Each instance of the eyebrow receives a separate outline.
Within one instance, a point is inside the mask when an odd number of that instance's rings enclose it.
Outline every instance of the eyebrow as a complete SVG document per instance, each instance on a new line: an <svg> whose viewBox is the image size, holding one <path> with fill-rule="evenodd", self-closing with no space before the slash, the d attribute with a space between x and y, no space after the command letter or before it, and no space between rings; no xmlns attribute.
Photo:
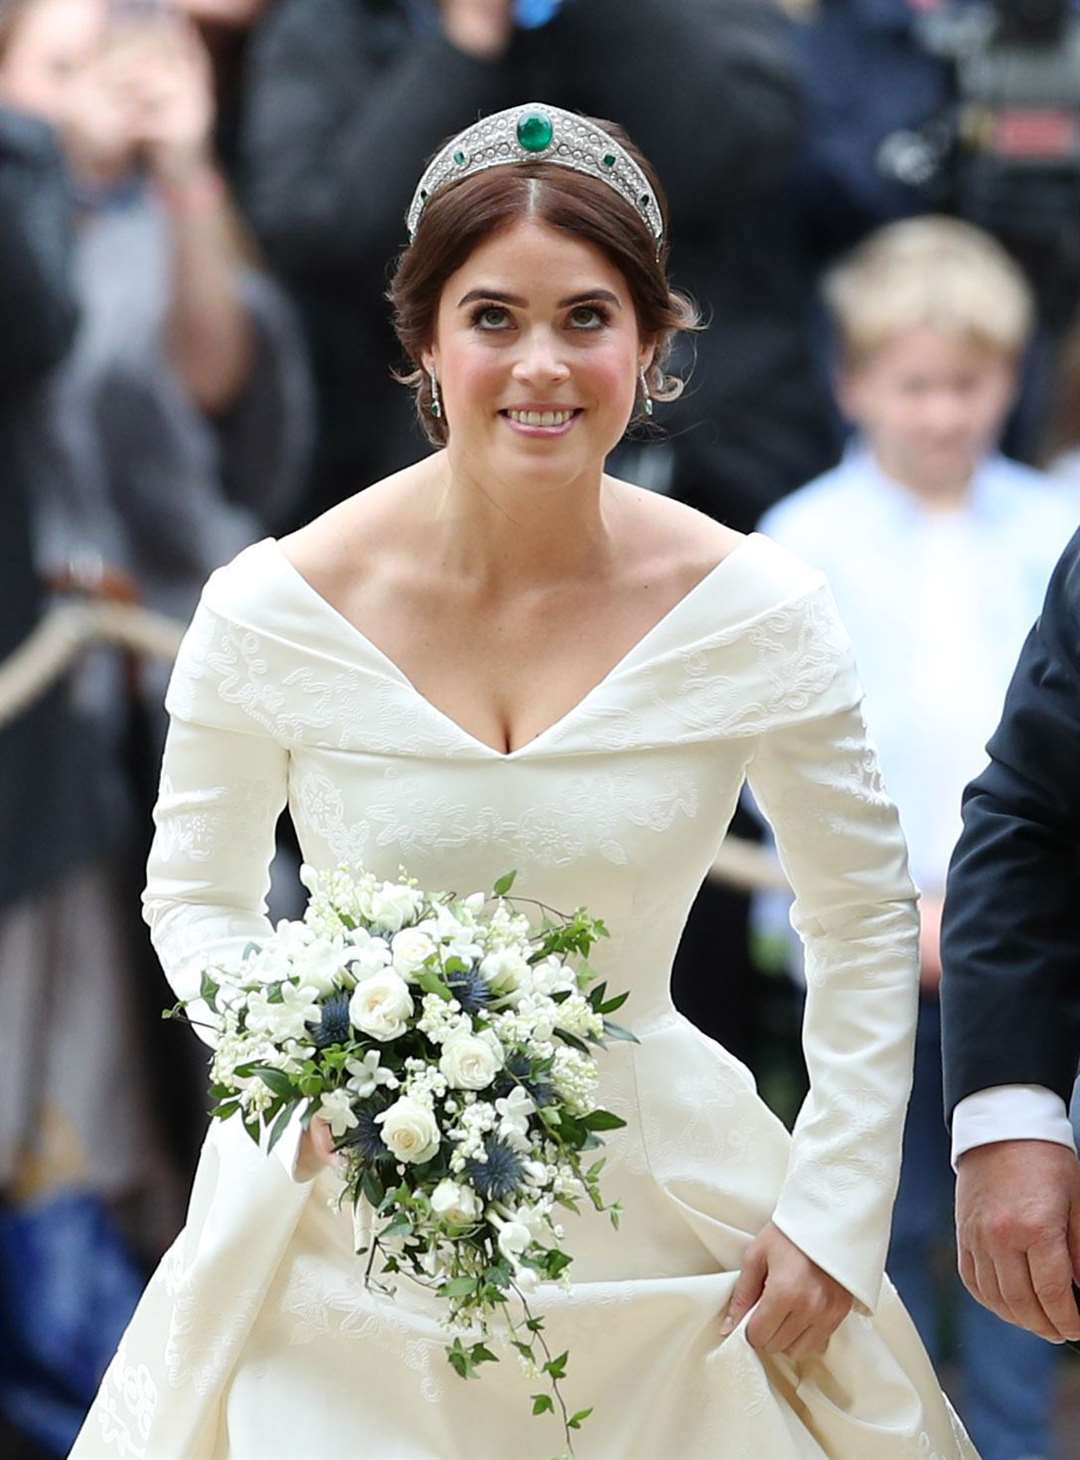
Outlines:
<svg viewBox="0 0 1080 1460"><path fill-rule="evenodd" d="M502 303L517 307L526 307L528 302L524 297L495 290L475 289L468 292L459 302L459 309L473 302L484 301ZM557 307L561 309L589 302L598 301L610 302L621 309L621 302L615 294L607 289L598 288L559 300Z"/></svg>

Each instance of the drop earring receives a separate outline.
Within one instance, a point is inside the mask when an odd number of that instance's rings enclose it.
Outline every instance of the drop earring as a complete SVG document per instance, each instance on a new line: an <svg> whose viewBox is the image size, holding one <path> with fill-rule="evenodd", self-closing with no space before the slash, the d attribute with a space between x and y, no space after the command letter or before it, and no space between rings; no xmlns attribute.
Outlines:
<svg viewBox="0 0 1080 1460"><path fill-rule="evenodd" d="M652 416L654 408L648 385L644 368L639 369L639 375L641 387L643 408L647 416Z"/></svg>
<svg viewBox="0 0 1080 1460"><path fill-rule="evenodd" d="M428 369L431 391L431 401L430 408L432 416L437 419L442 417L443 411L438 379L434 369Z"/></svg>

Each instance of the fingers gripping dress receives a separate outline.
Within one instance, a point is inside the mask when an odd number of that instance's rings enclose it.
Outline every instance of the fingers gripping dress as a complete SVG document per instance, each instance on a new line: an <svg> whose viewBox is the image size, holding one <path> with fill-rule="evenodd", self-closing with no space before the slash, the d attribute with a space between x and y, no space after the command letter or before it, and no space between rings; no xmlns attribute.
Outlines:
<svg viewBox="0 0 1080 1460"><path fill-rule="evenodd" d="M515 867L520 891L567 911L584 902L611 927L592 962L631 997L624 1014L642 1041L603 1053L601 1099L628 1122L608 1140L607 1195L626 1209L619 1234L597 1213L566 1218L572 1288L542 1287L537 1302L556 1350L570 1349L567 1402L596 1409L577 1442L580 1460L964 1460L976 1455L942 1394L910 1321L883 1273L911 1067L916 1004L916 918L903 841L867 739L849 646L822 578L766 538L752 535L698 584L560 721L512 754L497 753L454 724L309 586L270 538L210 578L176 665L146 904L155 944L178 996L195 996L199 960L239 950L268 929L263 905L275 822L287 800L308 862L320 868L353 859L390 878L403 866L427 888L481 889ZM80 1460L546 1460L563 1446L555 1420L528 1418L530 1383L511 1354L466 1384L448 1366L432 1300L403 1283L395 1301L364 1289L348 1216L330 1205L332 1177L295 1181L287 1142L265 1157L234 1121L211 1128L195 1179L188 1222L150 1283L73 1451ZM745 777L770 820L798 898L794 917L808 949L805 1045L812 1086L791 1138L759 1098L748 1070L674 1011L669 991L670 966L689 908L727 827ZM823 1358L796 1364L756 1353L741 1323L727 1339L719 1331L746 1245L770 1218L857 1300ZM724 982L724 948L699 976Z"/></svg>

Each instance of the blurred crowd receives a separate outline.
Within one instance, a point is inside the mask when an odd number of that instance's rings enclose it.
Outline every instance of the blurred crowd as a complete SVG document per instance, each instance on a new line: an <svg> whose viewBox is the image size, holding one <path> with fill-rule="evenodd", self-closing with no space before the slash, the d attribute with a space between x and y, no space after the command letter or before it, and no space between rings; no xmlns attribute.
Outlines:
<svg viewBox="0 0 1080 1460"><path fill-rule="evenodd" d="M1061 1354L979 1310L951 1279L951 1166L942 1108L937 995L940 902L964 784L978 769L1014 662L1057 557L1080 517L1080 15L1068 0L553 0L0 0L0 663L25 640L56 594L137 602L186 621L208 573L256 538L283 533L428 450L404 388L384 291L423 159L479 114L533 99L621 122L656 165L670 197L674 284L699 300L710 326L673 363L691 387L615 453L610 470L747 532L761 528L826 570L856 644L874 733L925 897L917 1074L889 1268L934 1357L955 1364L957 1400L985 1460L1049 1460ZM158 1017L170 998L137 917L164 727L165 664L96 649L0 732L0 1451L29 1460L65 1454L150 1267L177 1229L205 1117L199 1048ZM780 1102L798 1099L800 969L782 905L708 884L693 911L674 975L679 1007L742 1058L782 1071ZM285 827L273 896L290 911L290 835ZM750 805L735 830L762 835Z"/></svg>

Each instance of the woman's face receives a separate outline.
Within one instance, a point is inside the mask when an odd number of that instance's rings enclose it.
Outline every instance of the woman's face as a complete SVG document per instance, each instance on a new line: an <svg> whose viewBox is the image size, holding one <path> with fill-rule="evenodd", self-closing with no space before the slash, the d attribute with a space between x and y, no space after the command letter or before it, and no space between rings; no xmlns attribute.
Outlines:
<svg viewBox="0 0 1080 1460"><path fill-rule="evenodd" d="M651 362L652 350L640 340L633 300L622 274L597 247L540 223L521 221L483 241L446 283L441 294L434 341L422 362L437 373L447 425L449 457L477 475L557 486L600 471L605 457L621 439L634 406L640 368Z"/></svg>

